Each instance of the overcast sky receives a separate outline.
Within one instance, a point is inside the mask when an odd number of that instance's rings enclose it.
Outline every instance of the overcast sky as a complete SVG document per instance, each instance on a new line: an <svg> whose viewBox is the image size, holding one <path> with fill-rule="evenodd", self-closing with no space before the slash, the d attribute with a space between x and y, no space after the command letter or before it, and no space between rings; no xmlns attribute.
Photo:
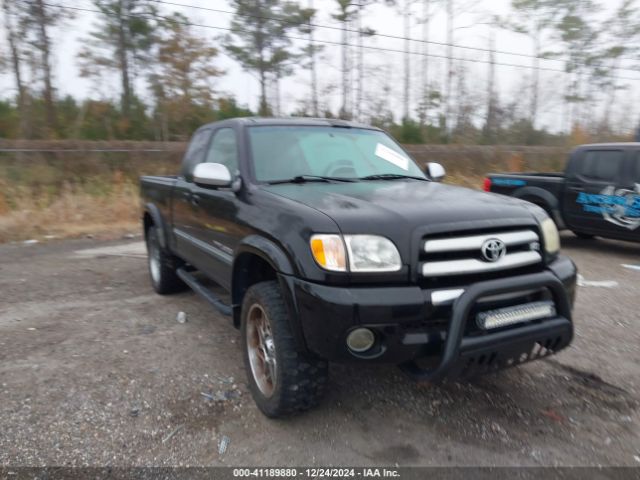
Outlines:
<svg viewBox="0 0 640 480"><path fill-rule="evenodd" d="M76 18L54 33L55 80L59 95L70 94L78 98L118 98L120 94L117 77L103 79L97 84L79 76L76 55L96 20L94 13L76 11ZM455 0L459 13L456 17L454 43L460 45L489 48L490 28L487 24L492 15L506 15L509 11L509 0ZM365 90L368 97L382 95L382 88L385 84L392 88L387 102L398 120L402 113L403 57L401 53L365 50L365 63L367 67ZM239 103L256 110L259 90L256 79L244 71L222 51L215 63L227 73L215 83L215 90L235 95ZM320 88L324 93L323 98L335 112L339 106L340 46L326 45L318 67ZM561 108L559 98L564 75L556 72L541 72L541 125L557 130L560 126ZM515 98L526 98L526 87L531 70L507 66L496 66L496 88L502 101L509 101ZM363 25L372 28L379 33L403 36L402 18L397 8L387 7L380 3L366 7ZM291 113L309 93L309 72L301 69L295 75L284 80L281 86L282 113ZM160 5L165 14L172 10L179 11L195 23L217 27L228 27L231 15L191 8ZM467 88L480 103L486 91L489 65L465 61L459 64L466 66ZM494 28L496 50L531 54L531 44L524 36ZM446 42L446 24L442 0L432 0L432 18L429 37L431 41ZM627 83L635 87L624 93L626 100L616 113L621 120L627 116L636 120L638 109L635 105L635 91L640 84L640 80ZM340 25L330 17L336 9L336 0L314 0L314 7L319 10L318 24L336 26ZM429 58L428 63L430 82L441 87L445 77L444 58ZM420 89L422 56L412 55L412 102L416 104ZM173 3L227 10L231 10L226 0L167 0ZM372 36L365 41L371 46L402 50L404 45L402 40ZM413 5L411 37L421 38L422 26L419 22L424 0L416 0ZM471 60L487 60L489 53L457 48L453 52L456 58ZM531 66L532 59L497 53L496 62ZM16 95L11 76L0 76L0 90L5 98ZM317 40L340 41L340 31L319 28L315 34ZM94 9L90 0L51 0L51 3ZM211 39L212 44L220 43L217 37L225 32L209 28L194 27L197 32ZM619 1L606 0L602 17L606 18L615 8ZM445 55L447 47L430 44L429 54ZM563 65L556 61L545 61L540 64L546 68L561 69ZM640 72L621 72L626 77L640 78ZM416 42L410 47L417 52L423 51L423 44ZM137 90L144 95L144 82L140 81ZM309 0L301 0L305 6Z"/></svg>

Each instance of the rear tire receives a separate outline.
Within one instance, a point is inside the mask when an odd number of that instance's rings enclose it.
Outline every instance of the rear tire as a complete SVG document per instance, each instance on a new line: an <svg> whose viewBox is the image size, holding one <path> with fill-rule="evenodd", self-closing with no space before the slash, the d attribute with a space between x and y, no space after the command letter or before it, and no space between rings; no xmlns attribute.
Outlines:
<svg viewBox="0 0 640 480"><path fill-rule="evenodd" d="M185 290L186 286L178 276L176 270L178 262L176 258L163 250L159 242L157 229L152 224L147 231L146 239L148 258L148 266L151 283L155 291L159 294L166 294L173 293Z"/></svg>
<svg viewBox="0 0 640 480"><path fill-rule="evenodd" d="M241 327L243 354L249 389L257 406L267 417L274 418L291 415L310 409L318 404L324 393L328 376L328 366L326 361L310 357L297 351L295 341L290 328L288 312L277 281L265 281L251 286L245 294L242 306Z"/></svg>

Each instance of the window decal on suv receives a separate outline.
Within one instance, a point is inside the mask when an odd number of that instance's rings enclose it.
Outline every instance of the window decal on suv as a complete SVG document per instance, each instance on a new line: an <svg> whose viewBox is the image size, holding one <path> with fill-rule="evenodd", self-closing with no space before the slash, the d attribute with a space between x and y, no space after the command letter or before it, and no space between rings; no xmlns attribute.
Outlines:
<svg viewBox="0 0 640 480"><path fill-rule="evenodd" d="M583 206L583 211L591 213L601 214L606 221L619 226L630 230L634 230L640 227L640 183L635 184L634 190L624 189L618 189L614 186L608 186L603 189L600 194L590 194L581 192L575 201Z"/></svg>

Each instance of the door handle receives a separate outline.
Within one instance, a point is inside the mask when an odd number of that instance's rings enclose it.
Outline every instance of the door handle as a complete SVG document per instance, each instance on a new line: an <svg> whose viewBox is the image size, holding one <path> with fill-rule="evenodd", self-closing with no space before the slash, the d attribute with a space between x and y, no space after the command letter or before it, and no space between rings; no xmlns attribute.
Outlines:
<svg viewBox="0 0 640 480"><path fill-rule="evenodd" d="M190 197L191 204L194 206L198 206L200 202L200 196L195 194L192 194Z"/></svg>
<svg viewBox="0 0 640 480"><path fill-rule="evenodd" d="M569 190L577 192L582 192L586 189L582 187L569 187Z"/></svg>

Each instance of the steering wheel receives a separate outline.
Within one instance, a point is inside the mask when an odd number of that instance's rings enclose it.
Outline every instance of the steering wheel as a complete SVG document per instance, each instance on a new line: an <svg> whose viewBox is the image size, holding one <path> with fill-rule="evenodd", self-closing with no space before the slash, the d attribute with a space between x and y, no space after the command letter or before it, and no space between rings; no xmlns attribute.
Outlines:
<svg viewBox="0 0 640 480"><path fill-rule="evenodd" d="M333 176L337 177L340 176L339 173L344 172L355 174L355 170L353 166L353 162L347 159L338 159L329 163L325 169L323 173L324 176Z"/></svg>

